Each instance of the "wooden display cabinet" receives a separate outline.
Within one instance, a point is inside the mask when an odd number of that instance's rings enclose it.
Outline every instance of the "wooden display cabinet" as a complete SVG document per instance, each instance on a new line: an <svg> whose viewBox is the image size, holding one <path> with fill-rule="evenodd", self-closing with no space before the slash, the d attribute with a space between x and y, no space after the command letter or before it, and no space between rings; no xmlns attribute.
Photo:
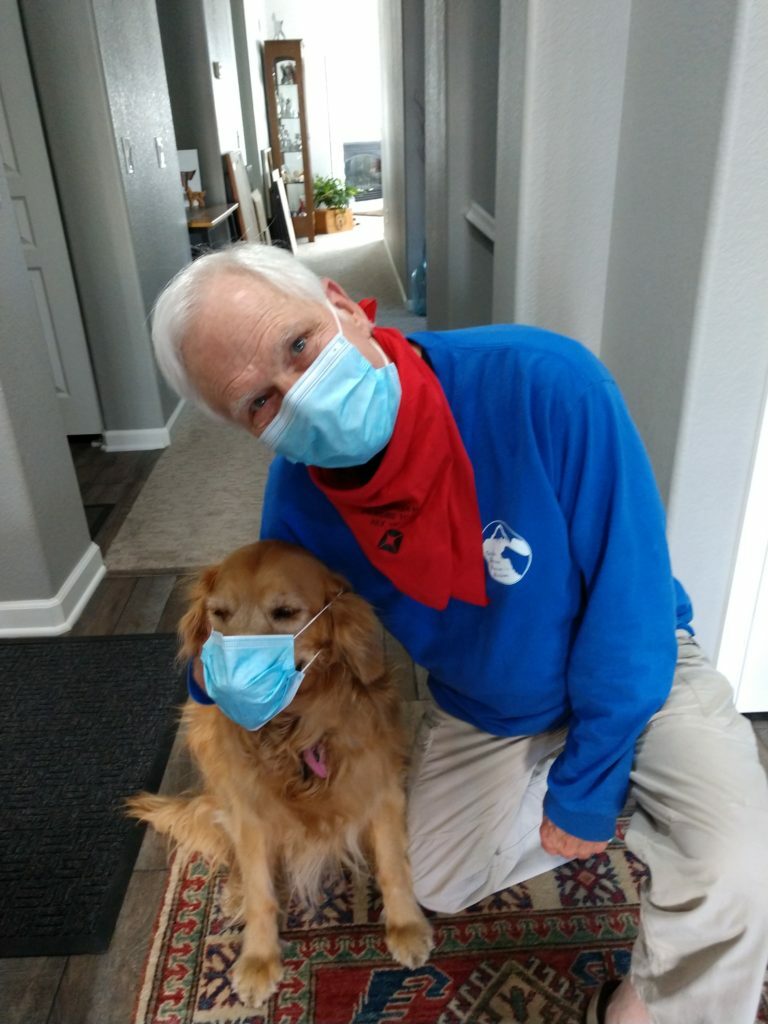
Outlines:
<svg viewBox="0 0 768 1024"><path fill-rule="evenodd" d="M305 96L304 77L303 45L301 40L265 40L265 70L270 139L274 167L282 172L296 238L306 238L313 242L315 237L313 195L313 180L311 170Z"/></svg>

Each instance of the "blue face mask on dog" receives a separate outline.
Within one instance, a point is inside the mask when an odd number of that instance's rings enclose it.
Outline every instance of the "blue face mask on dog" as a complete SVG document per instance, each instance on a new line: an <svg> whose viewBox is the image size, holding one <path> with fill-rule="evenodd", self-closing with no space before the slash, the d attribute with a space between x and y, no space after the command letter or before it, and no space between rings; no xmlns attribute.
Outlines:
<svg viewBox="0 0 768 1024"><path fill-rule="evenodd" d="M292 462L324 468L338 468L363 465L384 448L392 436L401 398L401 386L395 365L391 363L376 369L344 336L339 323L339 331L285 395L279 411L259 437L268 447Z"/></svg>
<svg viewBox="0 0 768 1024"><path fill-rule="evenodd" d="M232 720L250 731L256 731L286 708L294 698L307 670L320 652L315 653L303 670L297 670L295 663L294 642L337 598L333 598L297 634L226 636L214 629L202 647L201 656L204 669L207 696Z"/></svg>

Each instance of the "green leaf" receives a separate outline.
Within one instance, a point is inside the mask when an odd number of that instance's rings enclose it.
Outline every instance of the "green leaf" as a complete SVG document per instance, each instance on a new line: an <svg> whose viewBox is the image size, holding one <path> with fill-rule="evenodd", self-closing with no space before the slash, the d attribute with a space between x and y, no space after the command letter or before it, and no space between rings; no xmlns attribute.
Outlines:
<svg viewBox="0 0 768 1024"><path fill-rule="evenodd" d="M313 190L314 206L331 209L344 209L348 208L352 197L357 194L357 188L348 185L339 178L316 176L313 183Z"/></svg>

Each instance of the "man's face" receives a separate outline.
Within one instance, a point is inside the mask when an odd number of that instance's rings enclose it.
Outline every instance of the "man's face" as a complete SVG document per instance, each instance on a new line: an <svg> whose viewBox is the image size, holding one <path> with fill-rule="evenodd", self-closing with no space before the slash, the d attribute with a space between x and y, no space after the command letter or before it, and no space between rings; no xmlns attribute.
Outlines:
<svg viewBox="0 0 768 1024"><path fill-rule="evenodd" d="M284 396L338 331L332 311L324 304L300 297L291 297L254 277L241 273L223 272L205 282L201 309L182 346L182 356L191 380L201 396L218 413L259 435L277 414ZM337 313L344 335L372 365L379 367L385 363L371 336L371 325L362 311L335 282L325 281L324 288Z"/></svg>

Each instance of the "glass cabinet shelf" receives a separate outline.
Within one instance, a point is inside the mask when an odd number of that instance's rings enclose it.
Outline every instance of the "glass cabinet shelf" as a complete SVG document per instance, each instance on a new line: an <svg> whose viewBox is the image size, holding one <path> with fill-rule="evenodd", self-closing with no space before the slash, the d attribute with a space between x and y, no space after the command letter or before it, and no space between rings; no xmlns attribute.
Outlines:
<svg viewBox="0 0 768 1024"><path fill-rule="evenodd" d="M266 40L264 49L270 136L273 165L281 173L296 235L314 241L314 212L312 198L312 178L306 117L303 50L301 40L281 40Z"/></svg>

